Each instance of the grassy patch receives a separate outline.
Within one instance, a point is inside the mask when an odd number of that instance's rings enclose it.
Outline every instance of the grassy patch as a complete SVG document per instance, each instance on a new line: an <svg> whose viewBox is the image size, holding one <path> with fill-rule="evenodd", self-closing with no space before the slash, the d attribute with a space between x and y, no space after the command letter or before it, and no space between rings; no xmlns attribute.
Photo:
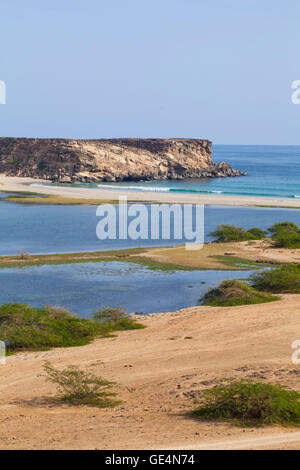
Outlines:
<svg viewBox="0 0 300 470"><path fill-rule="evenodd" d="M290 390L280 385L275 385L267 383L253 383L252 381L244 380L238 382L233 381L228 384L210 389L204 391L200 405L194 410L193 414L200 419L209 420L227 420L242 426L265 425L275 425L300 426L300 393L296 391Z"/></svg>
<svg viewBox="0 0 300 470"><path fill-rule="evenodd" d="M97 198L99 199L91 198L78 198L56 195L35 192L27 191L8 191L1 190L0 192L9 194L7 197L1 198L0 202L1 201L20 203L27 204L58 205L92 205L111 204L118 205L120 200L113 200L105 199ZM145 201L141 201L129 200L127 204L136 203L150 204L154 204L157 202Z"/></svg>
<svg viewBox="0 0 300 470"><path fill-rule="evenodd" d="M99 322L93 319L79 318L70 312L64 309L48 306L38 309L27 305L15 304L7 304L0 306L0 337L6 344L8 353L26 350L46 350L55 347L60 347L81 346L89 343L97 337L109 337L114 332L126 329L131 329L144 328L144 326L139 324L133 319L125 316L123 325L120 321L115 320Z"/></svg>
<svg viewBox="0 0 300 470"><path fill-rule="evenodd" d="M217 287L207 292L203 298L203 304L205 305L226 307L233 306L246 305L253 304L264 303L279 300L278 297L272 295L264 292L260 292L244 282L236 280L225 280Z"/></svg>
<svg viewBox="0 0 300 470"><path fill-rule="evenodd" d="M255 207L270 208L287 209L300 209L300 206L292 206L276 205L256 205L258 204L251 206L248 207Z"/></svg>
<svg viewBox="0 0 300 470"><path fill-rule="evenodd" d="M300 264L285 264L274 269L255 273L250 277L252 286L257 289L274 293L300 293Z"/></svg>
<svg viewBox="0 0 300 470"><path fill-rule="evenodd" d="M272 265L268 263L261 263L234 256L230 256L216 253L223 253L229 248L235 249L235 246L224 246L225 244L210 243L205 245L202 250L196 251L187 251L183 246L160 248L155 247L145 248L136 248L130 249L92 252L40 255L32 255L22 256L22 250L19 250L19 256L4 256L0 257L0 268L18 267L27 266L38 266L48 264L64 264L111 261L127 262L139 264L153 270L169 271L180 270L224 270L229 268L232 270L243 270L256 269L256 267L268 267ZM156 256L152 258L152 253Z"/></svg>
<svg viewBox="0 0 300 470"><path fill-rule="evenodd" d="M67 264L93 262L108 262L113 261L124 262L128 262L142 265L154 270L170 271L179 270L192 270L196 268L173 263L163 262L142 255L148 251L158 249L156 248L132 248L134 249L115 250L100 252L92 252L74 253L42 255L30 255L28 252L28 257L26 258L20 254L19 256L8 256L0 257L0 268L18 267L27 266L38 266L48 264Z"/></svg>
<svg viewBox="0 0 300 470"><path fill-rule="evenodd" d="M229 244L225 243L213 243L205 243L202 249L194 251L187 251L184 246L153 248L148 249L144 257L146 262L150 262L146 260L153 260L153 262L166 264L170 266L170 268L180 266L185 268L189 268L201 270L246 270L270 266L270 264L256 261L236 256L236 252L240 252L240 248L234 243Z"/></svg>
<svg viewBox="0 0 300 470"><path fill-rule="evenodd" d="M2 190L0 190L0 192L8 194L14 196L14 195L23 197L28 196L47 196L45 195L37 192L29 191L12 191L6 190L8 191Z"/></svg>
<svg viewBox="0 0 300 470"><path fill-rule="evenodd" d="M252 260L245 259L240 257L225 255L215 255L217 256L213 256L213 258L218 260L223 264L226 266L231 267L237 268L241 270L245 269L249 270L265 267L269 267L274 266L275 262L274 264L270 263L260 262Z"/></svg>
<svg viewBox="0 0 300 470"><path fill-rule="evenodd" d="M105 407L111 407L122 403L111 398L116 395L111 389L116 384L90 373L87 373L75 366L71 365L62 370L56 369L52 366L50 362L45 362L44 367L44 374L47 380L57 385L57 398L73 405L85 405L104 408Z"/></svg>

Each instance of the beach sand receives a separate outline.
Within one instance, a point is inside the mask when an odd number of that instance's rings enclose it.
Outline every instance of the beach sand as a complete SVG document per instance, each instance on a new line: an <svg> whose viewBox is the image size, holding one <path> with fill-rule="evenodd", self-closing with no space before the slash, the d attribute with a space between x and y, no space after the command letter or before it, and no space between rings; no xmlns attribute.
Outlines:
<svg viewBox="0 0 300 470"><path fill-rule="evenodd" d="M7 177L2 174L0 177L0 189L3 191L22 191L26 190L45 194L60 196L67 198L86 200L91 199L99 199L99 203L103 200L118 200L120 195L127 196L128 200L141 201L149 201L165 203L184 203L212 205L249 206L259 206L282 207L300 208L300 199L292 199L261 197L231 196L217 195L205 195L185 194L131 191L107 189L92 189L68 187L55 187L29 186L32 184L49 184L49 181L40 180L31 178L11 177Z"/></svg>
<svg viewBox="0 0 300 470"><path fill-rule="evenodd" d="M87 346L54 350L43 352L21 353L9 357L6 365L0 366L1 379L0 406L0 449L204 449L241 449L298 449L300 444L300 432L295 428L268 427L264 428L239 428L229 424L199 421L190 415L201 390L219 383L224 378L251 378L255 380L284 384L300 391L300 366L293 365L291 358L293 341L300 338L300 295L285 295L282 300L266 304L225 308L200 306L166 314L154 314L140 320L148 327L143 330L121 332L114 338L100 339ZM45 359L58 368L73 364L119 383L118 393L124 403L116 408L106 409L70 406L55 403L51 397L55 390L53 385L40 376Z"/></svg>

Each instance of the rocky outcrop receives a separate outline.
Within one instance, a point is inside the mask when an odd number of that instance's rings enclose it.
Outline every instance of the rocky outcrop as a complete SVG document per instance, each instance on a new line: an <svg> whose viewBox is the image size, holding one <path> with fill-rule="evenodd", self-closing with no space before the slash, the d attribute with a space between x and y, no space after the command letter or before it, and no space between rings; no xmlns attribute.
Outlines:
<svg viewBox="0 0 300 470"><path fill-rule="evenodd" d="M211 156L211 142L207 140L191 139L109 139L87 140L46 139L0 138L0 172L10 176L41 178L58 182L98 182L155 180L191 178L240 176L245 173L233 169L225 161L215 165Z"/></svg>

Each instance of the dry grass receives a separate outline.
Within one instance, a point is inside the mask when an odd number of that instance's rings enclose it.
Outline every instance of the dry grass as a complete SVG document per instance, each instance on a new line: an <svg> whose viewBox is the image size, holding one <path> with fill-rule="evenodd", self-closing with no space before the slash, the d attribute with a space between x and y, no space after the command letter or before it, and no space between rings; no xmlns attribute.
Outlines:
<svg viewBox="0 0 300 470"><path fill-rule="evenodd" d="M253 252L250 252L246 249L242 249L240 243L236 243L210 243L204 244L202 249L193 251L186 250L185 246L181 246L162 248L158 248L150 250L143 255L158 262L174 264L192 268L207 269L229 269L243 269L239 264L249 264L250 267L255 265L259 260L253 257ZM262 263L266 263L266 260L261 260Z"/></svg>
<svg viewBox="0 0 300 470"><path fill-rule="evenodd" d="M86 199L80 198L75 198L56 195L43 195L43 197L32 196L24 196L20 195L16 196L13 195L6 198L3 198L2 201L14 202L17 203L28 204L51 205L89 205L112 204L119 204L119 200L110 200L87 198ZM133 203L136 201L128 201L128 203ZM149 203L149 201L142 201L145 203Z"/></svg>

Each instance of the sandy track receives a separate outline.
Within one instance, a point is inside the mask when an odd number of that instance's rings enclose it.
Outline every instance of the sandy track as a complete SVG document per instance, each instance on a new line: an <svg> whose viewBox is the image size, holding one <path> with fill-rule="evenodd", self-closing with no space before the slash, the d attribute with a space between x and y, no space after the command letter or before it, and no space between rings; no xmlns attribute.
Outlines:
<svg viewBox="0 0 300 470"><path fill-rule="evenodd" d="M144 201L152 201L170 203L185 203L215 205L246 206L263 205L267 206L290 207L300 208L300 199L269 198L263 197L229 196L219 195L215 196L211 195L202 195L167 193L160 193L141 191L143 192L131 191L120 191L100 189L90 189L69 187L30 187L30 183L38 184L45 183L49 184L49 181L45 181L31 178L17 177L8 177L0 174L0 189L10 191L35 191L44 194L56 195L78 199L91 199L118 200L119 195L126 195L129 200Z"/></svg>
<svg viewBox="0 0 300 470"><path fill-rule="evenodd" d="M280 383L299 389L300 366L293 365L291 361L291 343L296 339L300 339L300 297L296 295L287 295L280 301L267 304L228 308L196 307L173 313L149 316L143 320L148 327L143 330L121 332L116 338L100 339L84 347L60 349L44 352L19 354L8 358L7 366L0 366L0 449L105 449L206 448L227 443L228 448L237 448L241 439L252 440L240 445L250 448L300 448L300 439L296 429L266 428L244 430L227 424L199 422L189 414L200 391L217 383L224 377L244 377ZM59 368L72 363L122 384L118 392L124 403L115 409L79 408L56 404L49 398L54 391L53 386L40 377L43 362L46 358ZM287 433L282 441L275 436ZM297 433L290 439L287 434Z"/></svg>
<svg viewBox="0 0 300 470"><path fill-rule="evenodd" d="M243 449L252 450L256 450L270 448L270 449L278 447L283 448L286 446L295 446L295 449L299 449L300 437L300 432L294 432L292 433L282 433L271 435L255 437L248 439L229 440L225 441L208 442L206 445L202 445L184 446L183 449L190 450L245 450ZM181 449L180 447L175 449Z"/></svg>

